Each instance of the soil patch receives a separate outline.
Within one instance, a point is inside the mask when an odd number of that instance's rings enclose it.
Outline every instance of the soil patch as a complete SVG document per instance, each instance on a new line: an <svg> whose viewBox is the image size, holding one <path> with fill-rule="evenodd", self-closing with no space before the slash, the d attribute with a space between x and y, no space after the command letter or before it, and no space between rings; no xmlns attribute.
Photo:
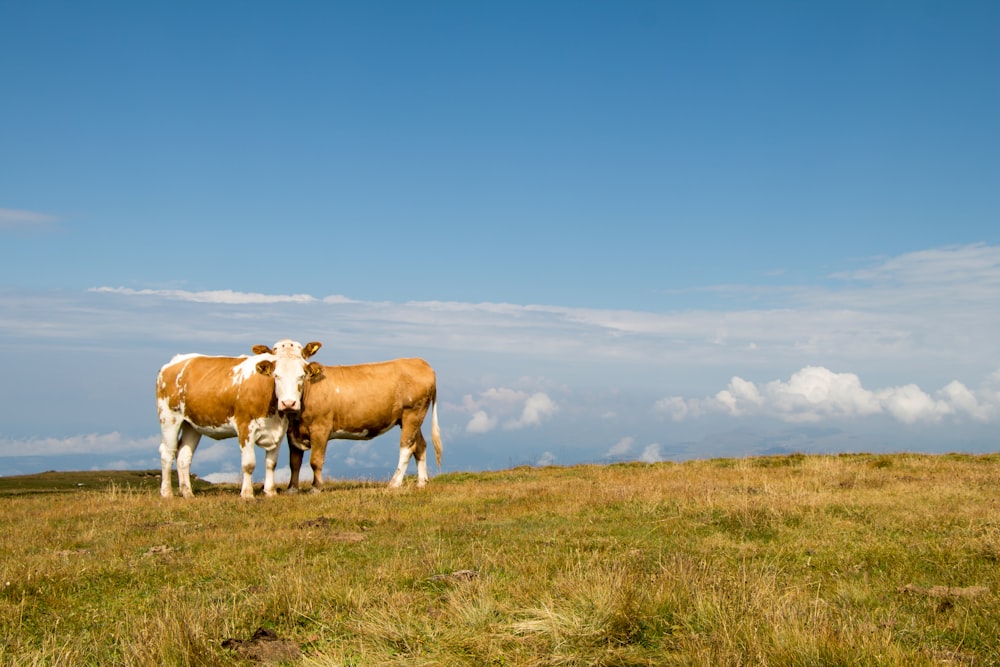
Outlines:
<svg viewBox="0 0 1000 667"><path fill-rule="evenodd" d="M233 638L227 639L222 643L222 647L233 651L243 658L267 664L272 664L297 660L301 655L301 650L298 644L293 641L279 638L273 630L258 627L250 639L245 640Z"/></svg>

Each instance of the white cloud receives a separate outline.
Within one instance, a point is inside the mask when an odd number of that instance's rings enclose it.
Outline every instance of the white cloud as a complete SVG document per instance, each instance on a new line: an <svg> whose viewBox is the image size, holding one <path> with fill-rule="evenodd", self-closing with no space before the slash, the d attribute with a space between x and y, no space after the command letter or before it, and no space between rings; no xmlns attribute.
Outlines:
<svg viewBox="0 0 1000 667"><path fill-rule="evenodd" d="M880 390L877 394L877 409L883 409L901 422L911 424L920 421L926 421L933 422L940 421L942 414L949 411L944 403L939 404L915 384L909 384L904 386Z"/></svg>
<svg viewBox="0 0 1000 667"><path fill-rule="evenodd" d="M242 481L242 472L215 472L199 477L202 479L213 484L240 484Z"/></svg>
<svg viewBox="0 0 1000 667"><path fill-rule="evenodd" d="M354 441L349 450L347 455L344 460L344 464L350 467L370 467L378 464L381 460L378 449L373 447L378 442L384 442L384 440L378 441L374 439L368 440ZM330 452L330 448L326 451Z"/></svg>
<svg viewBox="0 0 1000 667"><path fill-rule="evenodd" d="M374 348L442 350L450 354L473 353L484 359L505 355L554 363L605 363L651 373L654 369L731 368L735 374L750 366L796 367L804 361L880 369L901 365L939 373L961 366L963 370L1000 364L994 333L1000 328L1000 310L995 307L1000 290L1000 247L979 244L935 249L867 262L859 269L834 273L821 285L787 285L779 288L729 284L681 292L716 306L699 309L639 311L496 303L422 302L359 302L340 295L317 297L307 294L271 295L224 290L199 292L174 289L93 288L92 294L107 297L115 295L192 304L187 317L164 322L152 316L127 323L133 328L147 327L155 336L165 329L201 339L207 319L221 332L234 320L254 321L256 304L273 304L272 317L309 325L313 333L295 338L334 336L342 349ZM96 305L107 320L116 322L134 315L133 309L107 298ZM201 313L196 304L227 304L223 313ZM83 336L98 320L73 322ZM309 307L307 319L299 305ZM737 308L717 306L736 303ZM18 319L11 324L20 331Z"/></svg>
<svg viewBox="0 0 1000 667"><path fill-rule="evenodd" d="M665 460L661 452L661 445L656 442L645 447L639 459L641 462L650 463L656 463Z"/></svg>
<svg viewBox="0 0 1000 667"><path fill-rule="evenodd" d="M546 466L554 464L556 460L556 456L551 452L545 450L536 461L534 465L541 466Z"/></svg>
<svg viewBox="0 0 1000 667"><path fill-rule="evenodd" d="M517 406L523 403L528 395L525 392L507 388L490 388L480 393L481 401L506 408L513 406Z"/></svg>
<svg viewBox="0 0 1000 667"><path fill-rule="evenodd" d="M730 383L729 388L719 392L716 396L716 400L732 414L739 415L762 404L763 400L755 385L735 376Z"/></svg>
<svg viewBox="0 0 1000 667"><path fill-rule="evenodd" d="M194 455L194 459L200 463L205 463L221 461L239 460L240 454L240 450L238 442L236 438L232 438L218 441L203 437Z"/></svg>
<svg viewBox="0 0 1000 667"><path fill-rule="evenodd" d="M990 420L994 412L1000 404L1000 396L995 389L998 385L995 378L999 375L996 373L980 388L979 397L960 382L954 381L939 390L938 395L942 404L950 406L954 413L961 414L967 414L979 421L986 422Z"/></svg>
<svg viewBox="0 0 1000 667"><path fill-rule="evenodd" d="M466 430L471 433L486 433L495 429L499 420L489 416L484 410L478 410L473 415L466 427Z"/></svg>
<svg viewBox="0 0 1000 667"><path fill-rule="evenodd" d="M1000 283L1000 246L993 246L981 243L967 245L949 246L912 252L879 261L868 267L836 273L834 277L845 280L871 282L877 284L907 284L928 286L937 289L966 284L971 280L996 286Z"/></svg>
<svg viewBox="0 0 1000 667"><path fill-rule="evenodd" d="M525 428L531 426L536 426L546 419L558 412L558 407L546 393L539 392L532 395L525 401L522 412L519 418L509 421L504 424L504 428L512 430Z"/></svg>
<svg viewBox="0 0 1000 667"><path fill-rule="evenodd" d="M160 436L154 436L139 438L126 437L117 432L103 434L92 433L61 438L39 438L17 439L0 438L0 456L52 456L86 454L98 454L103 455L141 451L158 451Z"/></svg>
<svg viewBox="0 0 1000 667"><path fill-rule="evenodd" d="M174 300L198 303L229 304L264 304L287 303L311 303L317 301L315 297L305 294L283 295L269 295L257 293L248 293L229 290L218 290L194 292L183 290L163 290L143 289L139 290L121 287L95 287L88 289L89 292L130 296L155 296Z"/></svg>
<svg viewBox="0 0 1000 667"><path fill-rule="evenodd" d="M624 456L629 452L630 452L635 441L635 437L629 436L621 439L616 443L605 453L604 458L618 458Z"/></svg>
<svg viewBox="0 0 1000 667"><path fill-rule="evenodd" d="M56 217L49 215L32 211L0 208L0 229L8 229L17 228L21 229L36 228L58 221Z"/></svg>
<svg viewBox="0 0 1000 667"><path fill-rule="evenodd" d="M545 392L537 392L530 394L524 391L501 387L485 389L476 396L466 394L463 398L463 409L472 415L466 426L466 432L481 434L494 430L503 419L503 428L507 430L516 430L538 425L559 411L556 404Z"/></svg>
<svg viewBox="0 0 1000 667"><path fill-rule="evenodd" d="M775 380L760 386L739 377L733 377L728 387L711 397L690 399L676 396L670 396L657 401L654 408L678 421L715 413L723 413L732 416L764 416L775 417L787 422L815 422L824 419L854 418L886 414L903 423L940 422L944 417L967 418L982 422L990 421L1000 413L1000 396L995 389L995 373L979 392L974 392L958 381L953 381L931 396L914 384L871 390L865 388L855 373L836 373L824 367L810 366L797 371L787 381Z"/></svg>

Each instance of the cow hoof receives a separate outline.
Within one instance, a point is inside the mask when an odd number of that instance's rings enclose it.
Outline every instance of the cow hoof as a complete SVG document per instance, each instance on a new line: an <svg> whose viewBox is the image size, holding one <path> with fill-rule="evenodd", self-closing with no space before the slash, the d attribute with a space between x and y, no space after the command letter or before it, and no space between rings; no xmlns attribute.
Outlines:
<svg viewBox="0 0 1000 667"><path fill-rule="evenodd" d="M288 487L285 492L285 495L296 495L299 493L299 489L296 487Z"/></svg>

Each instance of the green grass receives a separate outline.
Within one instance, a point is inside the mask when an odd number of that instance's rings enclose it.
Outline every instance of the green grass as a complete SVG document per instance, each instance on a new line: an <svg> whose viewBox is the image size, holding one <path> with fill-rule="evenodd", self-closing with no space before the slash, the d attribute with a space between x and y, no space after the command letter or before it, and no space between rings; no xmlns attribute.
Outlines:
<svg viewBox="0 0 1000 667"><path fill-rule="evenodd" d="M334 483L327 492L241 502L234 486L202 490L193 500L160 500L157 480L87 482L74 493L9 493L0 478L0 664L17 665L603 665L1000 665L1000 525L996 499L1000 457L955 455L795 456L672 463L558 467L438 475L426 489L387 490L380 484ZM278 642L250 642L259 627L273 631Z"/></svg>

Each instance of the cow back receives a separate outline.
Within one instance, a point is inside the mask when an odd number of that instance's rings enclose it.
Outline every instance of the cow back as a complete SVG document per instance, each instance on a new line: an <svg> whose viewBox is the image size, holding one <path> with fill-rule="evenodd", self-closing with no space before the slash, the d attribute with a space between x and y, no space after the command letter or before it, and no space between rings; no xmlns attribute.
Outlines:
<svg viewBox="0 0 1000 667"><path fill-rule="evenodd" d="M321 377L306 382L303 393L301 421L305 427L315 422L328 422L332 431L344 430L375 435L389 429L399 422L404 411L414 409L425 409L436 397L436 383L434 371L423 359L409 358L376 363L342 366L324 366Z"/></svg>
<svg viewBox="0 0 1000 667"><path fill-rule="evenodd" d="M254 372L256 362L270 355L257 355L253 357L227 357L191 356L169 364L161 370L157 388L158 398L165 399L171 410L183 413L186 420L197 426L214 427L222 426L234 418L238 421L262 417L274 412L274 384L271 378Z"/></svg>

